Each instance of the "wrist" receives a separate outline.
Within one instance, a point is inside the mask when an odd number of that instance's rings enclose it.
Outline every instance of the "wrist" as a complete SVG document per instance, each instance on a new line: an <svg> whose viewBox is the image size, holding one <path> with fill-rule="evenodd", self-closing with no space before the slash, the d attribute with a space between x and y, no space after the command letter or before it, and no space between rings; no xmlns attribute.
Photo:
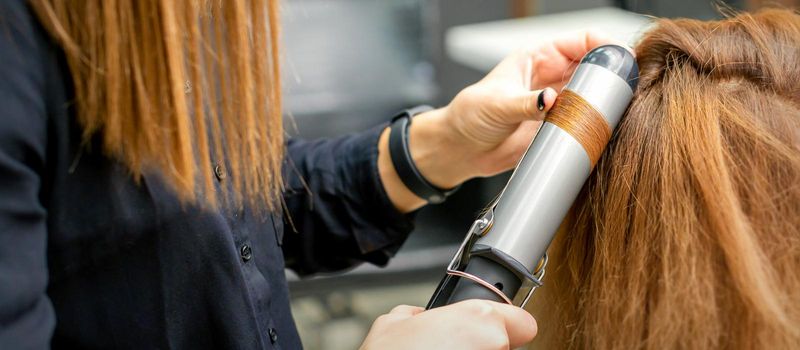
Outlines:
<svg viewBox="0 0 800 350"><path fill-rule="evenodd" d="M469 166L469 157L463 144L454 131L452 125L448 122L447 107L443 107L416 116L410 126L409 133L409 148L411 156L418 170L424 178L437 187L444 189L454 188L477 174Z"/></svg>
<svg viewBox="0 0 800 350"><path fill-rule="evenodd" d="M408 189L400 178L394 166L390 155L389 146L389 142L390 128L386 127L380 135L378 143L378 167L379 175L385 191L390 200L397 209L404 214L415 210L425 205L425 200L417 196Z"/></svg>
<svg viewBox="0 0 800 350"><path fill-rule="evenodd" d="M469 155L469 148L457 134L448 119L448 112L446 107L419 114L414 118L408 129L409 152L417 170L429 183L441 189L450 189L456 187L468 179L478 175L477 170L473 165L474 161ZM389 198L398 210L405 213L415 210L426 204L425 200L413 193L401 180L393 164L389 149L389 140L390 128L386 128L380 136L378 146L378 165L380 177Z"/></svg>

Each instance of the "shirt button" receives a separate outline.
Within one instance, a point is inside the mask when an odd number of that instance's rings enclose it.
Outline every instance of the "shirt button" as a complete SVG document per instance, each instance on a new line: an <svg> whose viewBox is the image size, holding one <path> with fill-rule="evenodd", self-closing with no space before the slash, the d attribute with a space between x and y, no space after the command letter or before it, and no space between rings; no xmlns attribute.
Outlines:
<svg viewBox="0 0 800 350"><path fill-rule="evenodd" d="M273 328L269 328L269 334L270 340L272 344L276 343L278 338L277 331Z"/></svg>
<svg viewBox="0 0 800 350"><path fill-rule="evenodd" d="M225 180L226 176L224 169L221 165L217 165L214 167L214 171L215 175L219 181Z"/></svg>
<svg viewBox="0 0 800 350"><path fill-rule="evenodd" d="M240 252L241 257L243 261L247 262L247 261L251 260L252 256L252 251L250 246L245 244L241 247Z"/></svg>

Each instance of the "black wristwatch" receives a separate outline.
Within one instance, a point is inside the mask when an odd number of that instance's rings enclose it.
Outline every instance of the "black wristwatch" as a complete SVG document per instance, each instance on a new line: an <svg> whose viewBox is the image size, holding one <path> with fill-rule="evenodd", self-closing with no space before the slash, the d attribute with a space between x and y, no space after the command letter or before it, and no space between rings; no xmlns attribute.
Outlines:
<svg viewBox="0 0 800 350"><path fill-rule="evenodd" d="M413 116L432 110L433 108L425 105L421 105L401 112L392 118L389 140L389 152L394 167L398 175L401 180L411 192L430 203L435 204L441 203L449 196L457 190L460 186L450 189L442 189L437 187L424 178L417 168L411 156L409 149L409 139L408 132Z"/></svg>

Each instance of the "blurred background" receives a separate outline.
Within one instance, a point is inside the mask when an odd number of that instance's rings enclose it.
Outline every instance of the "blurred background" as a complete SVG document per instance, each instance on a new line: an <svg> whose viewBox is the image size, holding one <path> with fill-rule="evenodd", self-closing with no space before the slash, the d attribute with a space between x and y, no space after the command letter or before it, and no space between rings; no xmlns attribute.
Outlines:
<svg viewBox="0 0 800 350"><path fill-rule="evenodd" d="M709 19L720 17L720 9L749 10L768 5L798 6L795 0L773 1L743 0L717 1L697 0L302 0L282 0L282 17L284 59L282 63L287 132L292 136L307 138L331 137L365 129L387 121L401 109L420 104L446 105L458 91L479 79L503 57L518 47L548 40L569 31L602 30L633 44L654 17L682 17ZM509 173L497 177L470 181L444 204L423 208L417 215L417 228L391 263L386 268L364 265L343 274L300 279L288 271L294 316L306 349L357 349L375 318L399 304L425 305L478 211L490 202L503 186Z"/></svg>

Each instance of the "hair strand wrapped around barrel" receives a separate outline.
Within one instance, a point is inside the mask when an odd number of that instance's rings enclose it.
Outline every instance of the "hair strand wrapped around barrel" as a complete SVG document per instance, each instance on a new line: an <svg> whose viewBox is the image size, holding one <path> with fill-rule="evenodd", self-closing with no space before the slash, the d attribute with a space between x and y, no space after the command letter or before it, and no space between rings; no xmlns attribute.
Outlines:
<svg viewBox="0 0 800 350"><path fill-rule="evenodd" d="M592 167L596 164L606 145L611 137L611 130L608 124L601 114L584 99L579 95L565 88L557 98L553 107L548 113L545 121L555 124L575 138L583 147L586 151L590 159L590 163Z"/></svg>

